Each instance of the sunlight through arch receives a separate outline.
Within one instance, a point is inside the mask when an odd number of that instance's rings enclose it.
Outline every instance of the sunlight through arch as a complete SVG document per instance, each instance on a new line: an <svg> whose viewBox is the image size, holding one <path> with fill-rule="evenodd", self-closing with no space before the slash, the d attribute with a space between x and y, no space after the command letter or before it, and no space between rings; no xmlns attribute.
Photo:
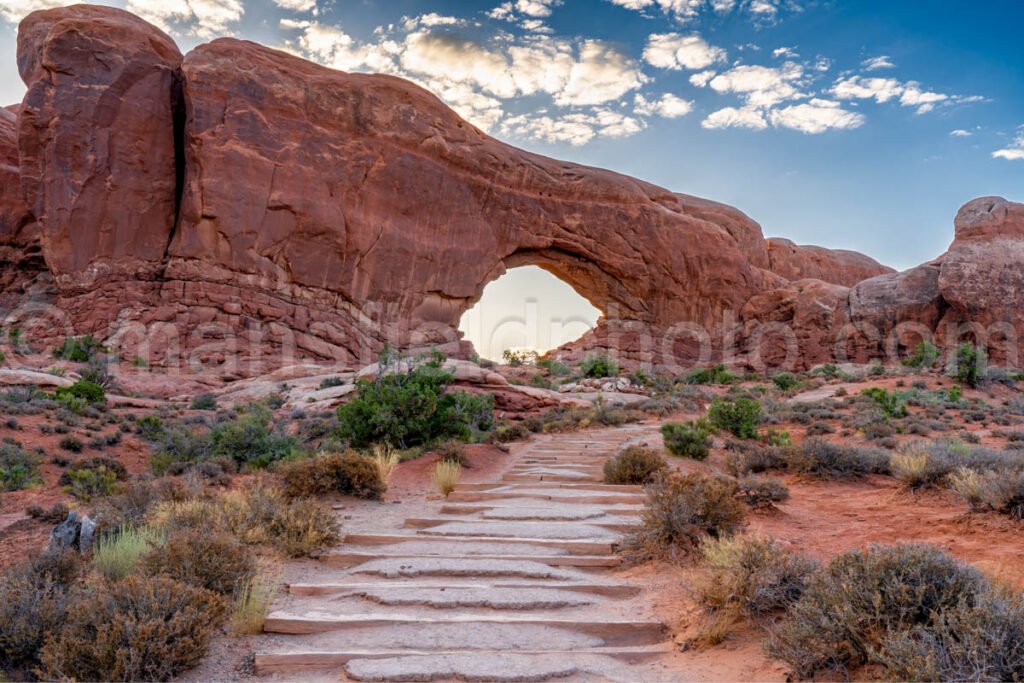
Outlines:
<svg viewBox="0 0 1024 683"><path fill-rule="evenodd" d="M551 273L537 266L523 266L510 269L502 276L486 285L480 300L463 315L459 328L481 357L500 362L504 349L534 350L541 354L578 338L594 327L602 313L566 283Z"/></svg>

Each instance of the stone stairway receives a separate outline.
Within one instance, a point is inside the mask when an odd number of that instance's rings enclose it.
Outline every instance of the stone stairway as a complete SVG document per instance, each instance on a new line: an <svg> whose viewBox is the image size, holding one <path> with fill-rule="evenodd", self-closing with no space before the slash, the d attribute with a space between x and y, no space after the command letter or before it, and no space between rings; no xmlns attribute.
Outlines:
<svg viewBox="0 0 1024 683"><path fill-rule="evenodd" d="M644 615L642 587L613 576L620 559L613 552L620 535L638 520L644 497L639 487L601 485L602 463L627 441L651 436L649 426L543 436L514 450L505 474L492 484L461 484L428 515L405 518L403 529L346 535L343 545L321 560L323 582L292 583L265 621L266 645L255 656L256 675L305 680L316 678L368 681L541 681L548 680L625 681L656 680L653 665L669 648L662 623Z"/></svg>

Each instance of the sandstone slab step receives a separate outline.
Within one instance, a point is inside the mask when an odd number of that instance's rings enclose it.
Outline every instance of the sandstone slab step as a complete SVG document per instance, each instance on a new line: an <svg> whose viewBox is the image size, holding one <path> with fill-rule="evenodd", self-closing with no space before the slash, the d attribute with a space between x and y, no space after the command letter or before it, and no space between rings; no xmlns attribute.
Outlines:
<svg viewBox="0 0 1024 683"><path fill-rule="evenodd" d="M633 597L641 592L640 587L632 583L576 581L572 582L514 582L516 581L461 583L446 579L439 583L432 583L424 581L406 582L399 585L388 583L388 590L437 589L487 588L492 589L527 589L540 588L615 598ZM289 593L293 595L308 596L341 594L347 592L382 588L381 582L372 583L324 583L314 584L302 583L292 584L287 587Z"/></svg>
<svg viewBox="0 0 1024 683"><path fill-rule="evenodd" d="M623 563L621 557L616 555L577 555L573 554L555 555L516 555L512 554L484 555L476 554L466 555L447 554L443 557L463 559L503 560L522 562L535 562L554 567L604 568L618 567ZM377 553L365 553L350 551L334 551L321 559L330 566L342 568L355 567L383 557L405 559L410 559L428 556L441 557L441 555L429 555L397 552Z"/></svg>
<svg viewBox="0 0 1024 683"><path fill-rule="evenodd" d="M615 530L602 526L572 522L544 522L454 521L442 520L441 524L419 528L419 534L430 536L468 536L486 538L527 536L531 538L560 539L617 540L619 535Z"/></svg>
<svg viewBox="0 0 1024 683"><path fill-rule="evenodd" d="M584 579L586 575L571 569L555 567L539 562L501 559L437 557L413 557L411 558L383 558L369 561L355 568L352 573L361 574L375 574L387 578L397 578L427 576L476 577L514 577L535 579L566 580Z"/></svg>
<svg viewBox="0 0 1024 683"><path fill-rule="evenodd" d="M526 533L531 537L544 538L586 538L596 528L617 531L627 530L636 524L638 520L622 517L602 516L592 518L562 518L554 517L527 519L515 516L497 517L482 516L465 520L453 520L449 518L407 518L404 522L405 527L429 530L436 530L443 527L448 529L471 528L480 528L480 532L463 533L456 531L456 535L502 536ZM552 530L561 535L567 528L574 531L568 536L552 536L548 535Z"/></svg>
<svg viewBox="0 0 1024 683"><path fill-rule="evenodd" d="M529 547L529 553L536 554L538 548L570 554L592 555L609 554L615 552L615 542L603 540L556 539L517 537L492 538L484 540L479 538L451 536L432 538L417 535L383 534L347 534L344 539L345 545L366 546L383 546L408 543L441 544L457 545L464 548L461 554L469 554L483 547L497 548L502 546L511 547Z"/></svg>

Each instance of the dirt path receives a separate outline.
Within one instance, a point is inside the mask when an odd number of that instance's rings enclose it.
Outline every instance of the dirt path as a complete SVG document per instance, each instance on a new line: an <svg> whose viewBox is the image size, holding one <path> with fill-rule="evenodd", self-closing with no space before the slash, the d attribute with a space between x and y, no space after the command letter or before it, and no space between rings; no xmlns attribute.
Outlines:
<svg viewBox="0 0 1024 683"><path fill-rule="evenodd" d="M540 437L513 450L505 471L488 482L460 484L448 499L415 506L415 517L406 517L400 530L383 518L378 526L367 518L345 537L345 543L304 574L307 580L291 583L266 620L265 635L256 642L255 674L278 679L338 679L369 681L449 680L540 681L552 679L598 681L681 680L678 670L668 675L662 661L672 650L642 582L619 577L613 547L625 529L636 522L644 496L638 487L601 485L602 462L628 441L649 438L657 428L651 425Z"/></svg>

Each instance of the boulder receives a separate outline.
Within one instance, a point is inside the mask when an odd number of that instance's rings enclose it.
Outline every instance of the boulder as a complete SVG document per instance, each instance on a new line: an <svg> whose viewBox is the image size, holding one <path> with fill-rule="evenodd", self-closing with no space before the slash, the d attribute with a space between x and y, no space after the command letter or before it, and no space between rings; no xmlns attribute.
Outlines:
<svg viewBox="0 0 1024 683"><path fill-rule="evenodd" d="M809 245L798 245L787 239L779 238L771 238L766 241L771 271L788 280L817 279L834 284L851 287L861 281L877 276L896 272L892 269L863 254L853 251L841 249L830 249Z"/></svg>
<svg viewBox="0 0 1024 683"><path fill-rule="evenodd" d="M88 291L97 285L116 280L150 279L159 274L175 221L177 177L174 121L181 116L179 69L182 56L173 41L160 30L126 11L89 5L76 5L30 13L19 26L17 53L19 72L28 89L18 118L21 183L30 212L39 220L45 260L63 293Z"/></svg>
<svg viewBox="0 0 1024 683"><path fill-rule="evenodd" d="M47 552L62 552L66 550L75 550L83 554L92 548L97 527L96 522L86 515L80 517L76 511L70 511L66 520L57 525L51 532L49 542L47 546Z"/></svg>

